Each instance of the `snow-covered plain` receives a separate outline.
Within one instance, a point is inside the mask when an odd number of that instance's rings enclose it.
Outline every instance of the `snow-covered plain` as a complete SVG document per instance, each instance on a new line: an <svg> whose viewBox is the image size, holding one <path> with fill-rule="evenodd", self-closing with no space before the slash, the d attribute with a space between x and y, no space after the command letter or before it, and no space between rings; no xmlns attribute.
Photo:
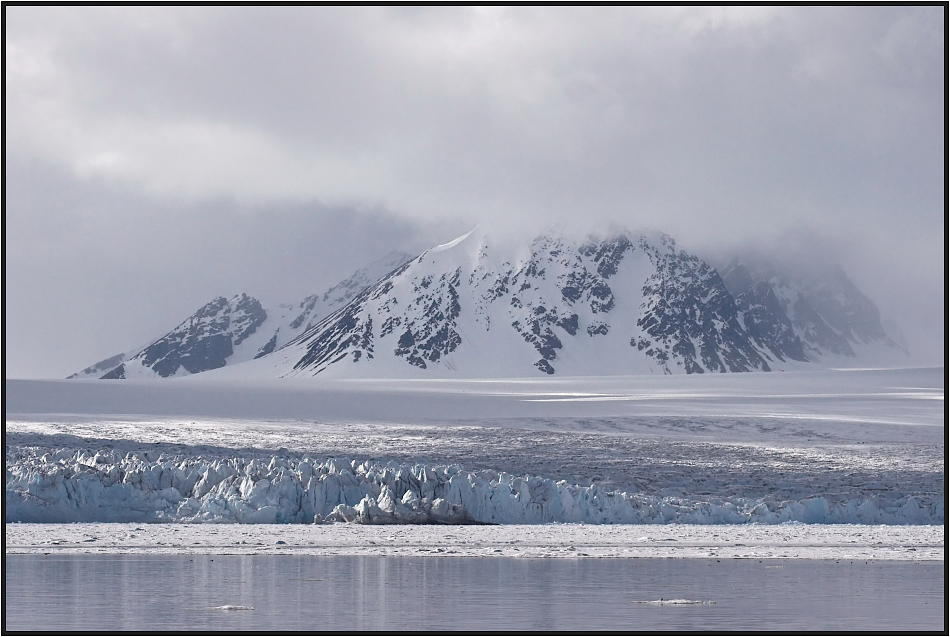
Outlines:
<svg viewBox="0 0 950 637"><path fill-rule="evenodd" d="M768 525L590 525L576 524L477 526L386 526L345 524L325 525L285 525L275 529L274 525L118 524L76 524L6 524L6 552L13 554L83 554L244 555L521 557L530 558L626 557L885 560L915 561L944 559L944 526Z"/></svg>
<svg viewBox="0 0 950 637"><path fill-rule="evenodd" d="M328 520L370 523L614 523L773 524L782 522L943 525L944 521L944 369L935 368L663 377L622 377L525 380L246 382L189 378L162 382L6 381L6 520L29 522L308 522Z"/></svg>

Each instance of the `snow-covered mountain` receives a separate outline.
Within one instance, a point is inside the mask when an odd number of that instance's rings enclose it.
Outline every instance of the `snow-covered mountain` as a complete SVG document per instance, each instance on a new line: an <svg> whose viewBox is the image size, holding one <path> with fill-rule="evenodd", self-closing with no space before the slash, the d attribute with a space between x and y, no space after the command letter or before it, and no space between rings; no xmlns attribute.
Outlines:
<svg viewBox="0 0 950 637"><path fill-rule="evenodd" d="M772 371L859 360L870 348L903 355L902 349L884 332L878 311L839 268L819 275L800 276L734 259L719 271L697 256L679 248L671 237L656 231L620 231L584 238L543 235L523 244L499 241L478 230L413 258L393 253L323 293L270 311L248 295L215 299L173 330L136 353L97 364L79 374L115 378L183 375L227 367L216 374L256 377L311 376L340 377L502 377Z"/></svg>
<svg viewBox="0 0 950 637"><path fill-rule="evenodd" d="M801 340L782 320L749 319L780 301L767 295L739 305L716 270L698 257L678 248L672 238L656 231L633 233L625 231L579 240L548 236L537 237L527 249L497 243L483 233L475 232L428 251L387 276L257 366L253 373L266 375L395 376L522 376L540 374L579 375L761 371L792 368L807 361Z"/></svg>
<svg viewBox="0 0 950 637"><path fill-rule="evenodd" d="M101 378L103 374L108 373L142 350L145 346L140 346L124 352L111 356L67 377L69 379L78 379Z"/></svg>
<svg viewBox="0 0 950 637"><path fill-rule="evenodd" d="M798 268L779 265L759 256L742 258L734 257L720 269L724 283L736 300L743 326L756 338L770 339L792 359L816 362L846 361L850 359L873 360L898 360L908 355L905 347L885 332L879 310L872 301L863 294L838 265L818 266L814 264L800 264Z"/></svg>
<svg viewBox="0 0 950 637"><path fill-rule="evenodd" d="M176 327L144 347L136 348L101 361L69 377L115 379L142 377L166 377L193 374L243 362L264 356L285 345L333 311L345 305L364 289L410 259L411 255L393 252L363 268L323 293L309 296L298 303L282 304L275 308L265 309L258 300L245 294L239 294L230 299L219 297L209 302Z"/></svg>

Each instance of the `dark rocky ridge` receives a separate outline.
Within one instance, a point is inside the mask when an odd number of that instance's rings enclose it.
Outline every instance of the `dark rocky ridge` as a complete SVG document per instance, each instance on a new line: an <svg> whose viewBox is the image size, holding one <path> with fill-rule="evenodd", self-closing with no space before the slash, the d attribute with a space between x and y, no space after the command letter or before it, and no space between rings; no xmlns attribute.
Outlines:
<svg viewBox="0 0 950 637"><path fill-rule="evenodd" d="M74 374L69 378L124 378L153 372L162 378L180 372L196 373L269 355L349 301L384 275L408 261L412 257L398 252L392 252L359 270L322 294L310 295L299 303L279 305L273 312L266 312L257 300L241 294L230 301L220 297L213 300L184 322L147 346L111 357ZM244 341L256 334L252 347ZM195 333L188 336L193 323Z"/></svg>
<svg viewBox="0 0 950 637"><path fill-rule="evenodd" d="M734 298L748 330L758 342L768 343L777 356L800 361L808 361L824 355L855 356L855 346L878 343L906 354L905 350L885 333L878 308L856 287L840 266L802 268L803 272L794 272L759 257L751 260L732 259L722 270L724 283Z"/></svg>
<svg viewBox="0 0 950 637"><path fill-rule="evenodd" d="M126 365L133 361L151 369L161 377L167 377L177 374L180 368L192 374L223 367L236 346L252 334L266 320L267 315L257 300L242 293L229 300L223 297L218 297L201 308L169 333L151 344L129 360L104 375L102 379L120 379L126 377Z"/></svg>
<svg viewBox="0 0 950 637"><path fill-rule="evenodd" d="M84 369L77 373L70 375L67 379L72 379L85 376L92 376L113 370L129 357L126 353L120 353L98 362Z"/></svg>

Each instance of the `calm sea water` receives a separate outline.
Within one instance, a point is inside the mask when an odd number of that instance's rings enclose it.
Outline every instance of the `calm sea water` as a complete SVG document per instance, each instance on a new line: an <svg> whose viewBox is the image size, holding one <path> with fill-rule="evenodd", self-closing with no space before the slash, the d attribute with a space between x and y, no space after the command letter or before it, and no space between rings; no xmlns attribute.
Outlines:
<svg viewBox="0 0 950 637"><path fill-rule="evenodd" d="M945 630L944 562L868 562L789 560L435 558L252 556L77 556L7 555L5 577L5 630L173 630L259 631L270 630L666 630ZM705 603L683 604L650 603L678 598Z"/></svg>

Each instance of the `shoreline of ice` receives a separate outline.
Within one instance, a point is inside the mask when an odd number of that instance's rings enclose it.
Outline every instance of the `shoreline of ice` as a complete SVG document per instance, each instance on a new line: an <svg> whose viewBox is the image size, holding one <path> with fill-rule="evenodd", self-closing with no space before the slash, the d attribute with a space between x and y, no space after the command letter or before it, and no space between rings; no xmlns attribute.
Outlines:
<svg viewBox="0 0 950 637"><path fill-rule="evenodd" d="M944 526L788 525L601 525L567 524L483 526L370 526L346 524L319 525L161 524L14 524L5 525L6 554L63 555L283 555L308 556L587 558L776 559L924 561L945 560Z"/></svg>

